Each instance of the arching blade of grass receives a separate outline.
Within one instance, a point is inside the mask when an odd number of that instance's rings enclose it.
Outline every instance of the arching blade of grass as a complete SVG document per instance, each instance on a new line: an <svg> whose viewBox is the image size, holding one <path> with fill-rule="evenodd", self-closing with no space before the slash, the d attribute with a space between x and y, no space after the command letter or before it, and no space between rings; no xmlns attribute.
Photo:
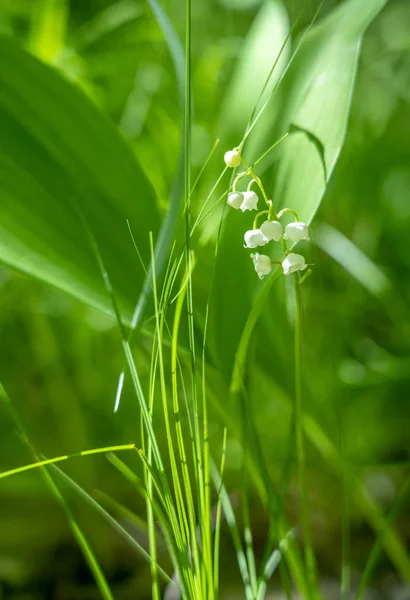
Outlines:
<svg viewBox="0 0 410 600"><path fill-rule="evenodd" d="M84 534L78 524L68 504L58 488L46 467L42 471L43 476L47 484L64 511L77 542L80 547L94 577L102 596L106 600L114 600L114 597L111 591L101 568L93 551Z"/></svg>
<svg viewBox="0 0 410 600"><path fill-rule="evenodd" d="M383 548L383 537L388 530L392 525L402 507L404 502L408 499L410 492L410 478L407 478L391 507L387 516L385 517L384 526L375 540L372 550L369 554L368 559L359 584L357 593L356 600L362 600L367 586L369 582Z"/></svg>
<svg viewBox="0 0 410 600"><path fill-rule="evenodd" d="M41 467L41 473L46 483L52 494L60 505L65 513L74 536L89 566L97 585L104 600L114 600L111 590L97 559L85 535L76 520L67 502L44 465ZM38 460L24 427L17 412L11 402L10 398L0 382L0 397L3 401L9 413L15 424L23 442L33 456L33 458Z"/></svg>
<svg viewBox="0 0 410 600"><path fill-rule="evenodd" d="M128 531L119 524L96 500L72 479L53 463L50 468L54 470L64 481L102 516L139 554L149 562L152 560L148 553L128 532ZM163 579L169 583L173 583L171 579L163 569L157 564L158 573Z"/></svg>
<svg viewBox="0 0 410 600"><path fill-rule="evenodd" d="M114 128L83 93L56 72L21 49L14 40L0 35L0 126L2 133L0 141L0 260L61 289L112 315L112 307L90 248L84 236L78 216L73 208L72 199L76 198L92 229L111 277L122 315L129 323L136 298L142 289L143 279L127 229L127 218L133 223L144 260L148 263L149 247L146 231L158 232L159 215L153 190L143 173L131 149Z"/></svg>
<svg viewBox="0 0 410 600"><path fill-rule="evenodd" d="M58 462L61 462L73 458L82 457L97 454L104 454L108 452L115 452L125 450L130 450L135 449L135 444L126 444L128 445L123 445L99 448L93 449L71 454L43 460L6 471L0 473L0 479L15 475L34 469L45 466L52 465Z"/></svg>

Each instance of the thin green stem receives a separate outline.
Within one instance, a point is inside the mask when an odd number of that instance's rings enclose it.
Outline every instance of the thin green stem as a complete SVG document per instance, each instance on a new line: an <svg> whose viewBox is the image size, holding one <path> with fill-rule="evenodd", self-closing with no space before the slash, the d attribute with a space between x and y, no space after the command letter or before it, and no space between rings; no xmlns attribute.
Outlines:
<svg viewBox="0 0 410 600"><path fill-rule="evenodd" d="M220 478L221 484L217 492L217 504L215 522L214 552L214 565L213 569L214 585L214 597L218 599L219 593L219 562L220 540L221 511L222 513L221 495L224 473L226 452L227 430L225 426L224 430L222 447L220 471Z"/></svg>
<svg viewBox="0 0 410 600"><path fill-rule="evenodd" d="M256 174L253 169L253 168L246 164L242 157L243 163L247 169L247 171L251 176L254 180L258 186L262 194L263 198L265 202L268 207L270 213L276 221L279 217L273 207L272 201L268 199L268 197L266 193L263 185L260 178Z"/></svg>
<svg viewBox="0 0 410 600"><path fill-rule="evenodd" d="M269 214L269 210L265 210L260 212L255 216L253 223L253 229L257 229L257 224L259 217L265 214Z"/></svg>
<svg viewBox="0 0 410 600"><path fill-rule="evenodd" d="M278 218L280 219L283 215L287 213L291 213L295 218L296 222L300 221L299 220L298 214L292 209L288 208L283 208L278 214Z"/></svg>
<svg viewBox="0 0 410 600"><path fill-rule="evenodd" d="M315 559L312 544L312 539L310 523L310 515L306 481L305 458L305 446L304 441L303 418L302 379L302 308L301 289L299 282L297 273L293 274L294 285L295 307L295 427L296 449L297 464L299 488L301 507L301 524L303 533L305 561L309 591L309 597L315 600L318 596L318 588L317 584Z"/></svg>
<svg viewBox="0 0 410 600"><path fill-rule="evenodd" d="M153 483L151 474L147 468L144 468L144 480L146 491L146 506L149 544L150 554L153 560L151 564L151 578L152 582L151 587L153 600L161 600L161 595L158 576L157 563L157 551L156 534L153 507ZM158 351L156 348L156 335L154 337L151 356L148 403L148 410L149 418L152 423L155 384L158 361ZM148 437L147 460L150 465L152 464L152 444ZM141 432L142 448L145 453L145 436L142 415L141 417Z"/></svg>

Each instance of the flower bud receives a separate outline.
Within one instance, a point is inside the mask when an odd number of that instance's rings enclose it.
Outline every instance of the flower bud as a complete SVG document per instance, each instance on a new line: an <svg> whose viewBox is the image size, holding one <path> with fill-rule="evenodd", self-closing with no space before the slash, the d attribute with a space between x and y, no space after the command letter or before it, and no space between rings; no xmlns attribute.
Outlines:
<svg viewBox="0 0 410 600"><path fill-rule="evenodd" d="M282 232L283 231L281 223L278 221L266 221L261 225L260 229L264 237L269 240L278 241L282 238Z"/></svg>
<svg viewBox="0 0 410 600"><path fill-rule="evenodd" d="M240 151L237 147L232 150L228 151L224 154L224 159L225 163L227 166L232 168L237 167L241 164L241 158Z"/></svg>
<svg viewBox="0 0 410 600"><path fill-rule="evenodd" d="M301 240L309 240L309 228L305 223L301 222L294 222L286 225L284 237L286 239L288 239L294 242L297 242Z"/></svg>
<svg viewBox="0 0 410 600"><path fill-rule="evenodd" d="M247 192L243 192L243 201L240 207L240 208L243 212L247 210L255 210L257 209L258 197L255 192L249 191L245 191Z"/></svg>
<svg viewBox="0 0 410 600"><path fill-rule="evenodd" d="M243 193L239 192L232 192L228 194L227 202L231 207L235 209L239 209L244 199Z"/></svg>
<svg viewBox="0 0 410 600"><path fill-rule="evenodd" d="M245 246L247 248L254 248L258 246L263 246L267 244L269 240L264 236L260 229L254 229L248 231L244 234Z"/></svg>
<svg viewBox="0 0 410 600"><path fill-rule="evenodd" d="M284 275L287 275L297 271L306 269L307 265L304 257L301 255L295 253L291 253L283 260L282 265Z"/></svg>
<svg viewBox="0 0 410 600"><path fill-rule="evenodd" d="M271 273L272 269L271 259L268 256L257 253L254 253L250 255L253 261L255 270L259 278L262 279L265 275L269 275Z"/></svg>

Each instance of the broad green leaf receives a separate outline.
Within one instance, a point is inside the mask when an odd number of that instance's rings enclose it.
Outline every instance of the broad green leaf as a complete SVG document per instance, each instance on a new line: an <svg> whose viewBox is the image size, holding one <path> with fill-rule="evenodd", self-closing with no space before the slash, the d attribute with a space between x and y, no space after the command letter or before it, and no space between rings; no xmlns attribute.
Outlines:
<svg viewBox="0 0 410 600"><path fill-rule="evenodd" d="M366 288L369 292L377 297L383 297L389 292L391 288L389 280L380 268L371 260L351 241L340 232L331 226L322 223L315 228L315 241L317 245L343 267L346 271Z"/></svg>
<svg viewBox="0 0 410 600"><path fill-rule="evenodd" d="M158 235L159 216L153 191L128 145L88 99L54 70L46 66L18 47L12 39L0 36L0 194L0 260L16 268L55 286L110 314L111 307L93 254L74 205L78 205L89 223L98 244L126 320L130 319L133 307L141 290L144 275L132 244L127 226L129 220L144 260L149 263L149 230Z"/></svg>
<svg viewBox="0 0 410 600"><path fill-rule="evenodd" d="M301 47L283 82L286 92L286 101L283 107L282 126L285 131L296 129L283 145L283 150L274 188L274 199L281 206L288 206L300 213L300 218L310 222L318 209L329 179L338 160L345 138L363 34L368 26L386 4L387 0L374 0L370 3L359 0L345 2L311 30ZM297 129L306 130L307 134Z"/></svg>
<svg viewBox="0 0 410 600"><path fill-rule="evenodd" d="M301 219L310 222L318 208L342 148L345 136L363 34L367 27L385 5L387 0L376 0L370 3L359 0L352 0L344 3L308 32L282 82L284 93L281 122L277 129L292 132L281 146L282 152L275 179L273 199L277 206L288 206L298 211ZM225 227L217 263L213 297L213 342L214 353L226 376L230 379L233 365L236 361L236 376L243 376L243 368L251 333L249 324L253 326L270 296L267 289L275 277L266 278L261 285L252 269L249 250L242 249L243 233L252 227L252 220L247 214L237 215L230 210L228 222ZM235 319L226 319L226 312L221 311L221 306L230 307L235 313ZM269 245L261 253L274 252L274 244ZM269 185L269 176L265 173L264 178L265 186Z"/></svg>
<svg viewBox="0 0 410 600"><path fill-rule="evenodd" d="M261 99L259 96L278 56L289 31L289 22L287 12L281 0L266 0L259 10L245 39L242 43L239 58L224 98L220 119L220 135L231 139L232 143L239 144L256 103L259 99L259 108L268 97L286 65L289 54L288 44L282 53ZM266 131L266 120L259 129L259 133ZM269 124L275 115L266 115ZM254 136L254 141L260 136Z"/></svg>

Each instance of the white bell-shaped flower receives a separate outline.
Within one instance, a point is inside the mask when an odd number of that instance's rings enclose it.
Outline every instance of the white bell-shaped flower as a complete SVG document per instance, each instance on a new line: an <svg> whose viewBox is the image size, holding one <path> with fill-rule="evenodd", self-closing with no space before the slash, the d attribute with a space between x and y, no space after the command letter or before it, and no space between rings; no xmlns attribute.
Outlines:
<svg viewBox="0 0 410 600"><path fill-rule="evenodd" d="M306 269L307 265L305 259L301 254L291 253L286 256L282 263L282 266L284 275L287 275L297 271Z"/></svg>
<svg viewBox="0 0 410 600"><path fill-rule="evenodd" d="M263 246L267 244L269 240L264 236L260 229L253 229L248 231L244 234L245 246L247 248L254 248L258 246Z"/></svg>
<svg viewBox="0 0 410 600"><path fill-rule="evenodd" d="M235 209L239 209L244 199L243 193L239 192L232 192L228 194L227 202L231 207Z"/></svg>
<svg viewBox="0 0 410 600"><path fill-rule="evenodd" d="M232 150L228 151L224 154L224 159L225 163L227 166L232 168L237 167L241 164L241 158L240 151L237 147Z"/></svg>
<svg viewBox="0 0 410 600"><path fill-rule="evenodd" d="M250 255L254 265L255 270L259 278L262 279L265 275L269 275L272 270L272 265L270 257L266 255L262 255L258 253L254 253Z"/></svg>
<svg viewBox="0 0 410 600"><path fill-rule="evenodd" d="M256 210L257 208L258 201L258 197L255 192L251 191L245 191L247 192L243 192L243 201L240 207L241 211L243 212L247 210Z"/></svg>
<svg viewBox="0 0 410 600"><path fill-rule="evenodd" d="M293 222L286 225L285 231L284 238L296 242L303 240L309 240L309 228L305 223L301 222Z"/></svg>
<svg viewBox="0 0 410 600"><path fill-rule="evenodd" d="M278 221L266 221L261 225L260 229L265 238L269 240L278 241L282 238L282 232L283 231L281 223Z"/></svg>

